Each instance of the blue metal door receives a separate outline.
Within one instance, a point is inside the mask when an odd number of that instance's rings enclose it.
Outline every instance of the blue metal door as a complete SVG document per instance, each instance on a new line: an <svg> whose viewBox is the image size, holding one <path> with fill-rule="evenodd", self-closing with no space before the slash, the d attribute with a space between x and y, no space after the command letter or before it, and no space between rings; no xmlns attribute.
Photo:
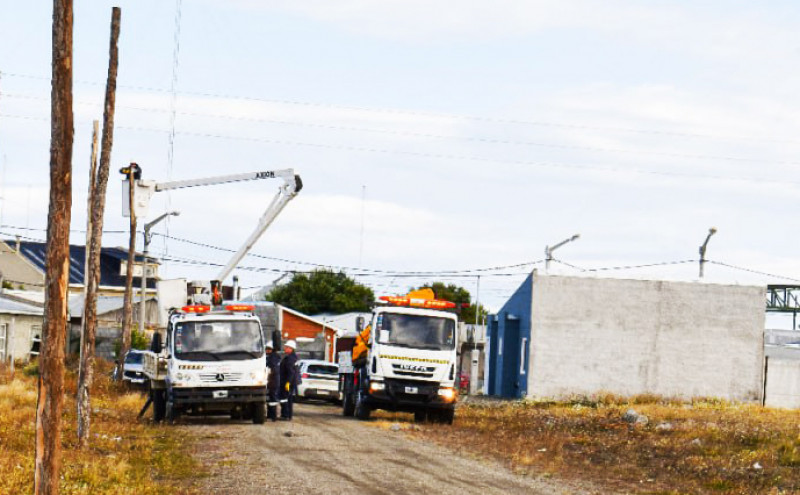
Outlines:
<svg viewBox="0 0 800 495"><path fill-rule="evenodd" d="M520 366L520 319L513 317L506 317L503 325L502 346L503 359L502 360L502 388L501 395L504 397L517 398L521 397L520 382L521 377L519 372Z"/></svg>

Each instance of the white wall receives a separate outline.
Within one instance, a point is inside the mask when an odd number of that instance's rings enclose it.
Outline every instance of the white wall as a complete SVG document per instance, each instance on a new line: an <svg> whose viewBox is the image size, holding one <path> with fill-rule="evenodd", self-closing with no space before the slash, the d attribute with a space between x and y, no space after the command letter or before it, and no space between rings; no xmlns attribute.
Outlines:
<svg viewBox="0 0 800 495"><path fill-rule="evenodd" d="M763 340L765 309L765 288L693 283L546 276L535 275L534 279L529 383L528 394L533 397L552 398L608 392L621 395L652 394L673 397L717 397L733 400L761 400L763 393Z"/></svg>
<svg viewBox="0 0 800 495"><path fill-rule="evenodd" d="M768 369L765 389L766 389L765 405L769 407L796 409L800 409L800 360L792 359L780 359L770 358L768 361Z"/></svg>

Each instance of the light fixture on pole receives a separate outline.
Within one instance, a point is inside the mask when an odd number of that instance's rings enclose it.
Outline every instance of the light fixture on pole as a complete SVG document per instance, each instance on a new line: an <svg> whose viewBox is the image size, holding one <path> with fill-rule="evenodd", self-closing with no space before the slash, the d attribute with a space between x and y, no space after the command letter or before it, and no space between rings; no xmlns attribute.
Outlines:
<svg viewBox="0 0 800 495"><path fill-rule="evenodd" d="M545 255L546 267L545 265L546 273L549 269L550 263L553 259L552 253L557 249L562 246L570 242L577 240L580 236L580 234L575 234L575 235L558 243L553 246L545 246Z"/></svg>
<svg viewBox="0 0 800 495"><path fill-rule="evenodd" d="M716 227L711 227L707 236L704 242L699 249L700 258L699 263L699 277L703 279L704 273L704 265L706 261L705 257L707 245L710 239L717 231Z"/></svg>
<svg viewBox="0 0 800 495"><path fill-rule="evenodd" d="M148 256L149 245L152 238L151 229L157 224L169 216L177 216L181 213L178 211L170 211L161 215L152 221L145 224L144 230L143 258L141 280L140 303L140 316L139 320L140 326L140 331L144 331L146 327L146 286L147 278Z"/></svg>

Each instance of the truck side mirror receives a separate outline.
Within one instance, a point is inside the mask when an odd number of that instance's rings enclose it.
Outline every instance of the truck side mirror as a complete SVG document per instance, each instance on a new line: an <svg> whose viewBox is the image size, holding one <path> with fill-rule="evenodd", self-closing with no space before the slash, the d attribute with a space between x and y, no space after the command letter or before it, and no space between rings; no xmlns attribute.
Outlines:
<svg viewBox="0 0 800 495"><path fill-rule="evenodd" d="M162 345L161 334L158 332L154 332L151 342L150 349L154 353L158 354L162 352Z"/></svg>
<svg viewBox="0 0 800 495"><path fill-rule="evenodd" d="M362 316L358 316L356 319L356 332L360 334L363 330L364 328L365 318Z"/></svg>

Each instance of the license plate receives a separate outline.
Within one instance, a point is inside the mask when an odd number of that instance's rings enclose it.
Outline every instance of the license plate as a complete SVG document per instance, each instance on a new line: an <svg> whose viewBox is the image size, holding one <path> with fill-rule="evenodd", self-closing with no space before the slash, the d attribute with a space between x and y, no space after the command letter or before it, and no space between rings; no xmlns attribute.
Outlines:
<svg viewBox="0 0 800 495"><path fill-rule="evenodd" d="M226 390L220 390L218 391L213 391L212 394L213 398L216 399L227 398L228 396L228 391Z"/></svg>
<svg viewBox="0 0 800 495"><path fill-rule="evenodd" d="M405 393L412 394L417 394L418 392L418 388L416 387L405 387Z"/></svg>

